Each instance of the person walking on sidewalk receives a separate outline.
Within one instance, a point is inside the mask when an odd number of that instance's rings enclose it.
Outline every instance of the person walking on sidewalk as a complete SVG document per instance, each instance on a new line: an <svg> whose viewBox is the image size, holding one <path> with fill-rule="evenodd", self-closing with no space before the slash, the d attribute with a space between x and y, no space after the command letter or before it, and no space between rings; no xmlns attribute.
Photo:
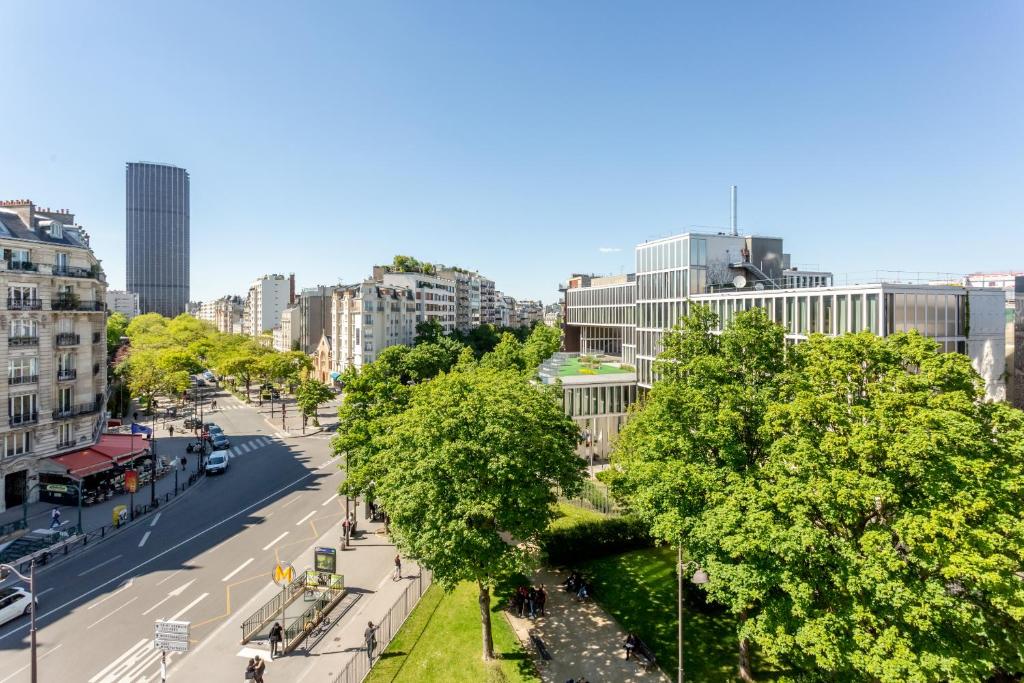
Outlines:
<svg viewBox="0 0 1024 683"><path fill-rule="evenodd" d="M367 654L369 662L372 664L374 651L377 645L376 636L375 634L379 627L375 627L372 621L368 621L368 626L364 632L364 638L366 645Z"/></svg>
<svg viewBox="0 0 1024 683"><path fill-rule="evenodd" d="M61 513L59 509L55 507L52 511L51 516L51 521L50 528L52 529L56 528L60 526L60 521Z"/></svg>
<svg viewBox="0 0 1024 683"><path fill-rule="evenodd" d="M394 561L395 568L394 573L393 580L396 581L401 580L402 576L401 571L401 561L400 554L396 554Z"/></svg>
<svg viewBox="0 0 1024 683"><path fill-rule="evenodd" d="M168 425L168 431L169 437L173 437L174 429L174 425L172 425L174 424Z"/></svg>
<svg viewBox="0 0 1024 683"><path fill-rule="evenodd" d="M282 639L282 627L279 622L275 622L270 631L269 638L271 649L270 657L272 661L278 653Z"/></svg>
<svg viewBox="0 0 1024 683"><path fill-rule="evenodd" d="M246 669L244 673L244 681L253 681L255 678L255 664L254 659L250 658L247 665Z"/></svg>
<svg viewBox="0 0 1024 683"><path fill-rule="evenodd" d="M264 683L263 675L264 675L266 668L266 664L258 654L254 658L254 679L255 683Z"/></svg>

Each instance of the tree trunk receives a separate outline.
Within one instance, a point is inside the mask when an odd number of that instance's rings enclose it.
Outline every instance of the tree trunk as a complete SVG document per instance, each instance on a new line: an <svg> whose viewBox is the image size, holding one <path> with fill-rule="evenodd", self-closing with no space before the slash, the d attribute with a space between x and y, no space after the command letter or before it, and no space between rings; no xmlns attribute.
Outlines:
<svg viewBox="0 0 1024 683"><path fill-rule="evenodd" d="M740 679L746 683L753 683L755 679L752 674L750 663L750 644L748 638L739 638L738 661L738 674ZM744 611L740 616L740 624L741 628L747 617L747 613Z"/></svg>
<svg viewBox="0 0 1024 683"><path fill-rule="evenodd" d="M489 590L482 582L478 581L479 591L479 604L481 616L482 630L483 660L489 661L494 659L493 643L491 627L490 602L490 597Z"/></svg>

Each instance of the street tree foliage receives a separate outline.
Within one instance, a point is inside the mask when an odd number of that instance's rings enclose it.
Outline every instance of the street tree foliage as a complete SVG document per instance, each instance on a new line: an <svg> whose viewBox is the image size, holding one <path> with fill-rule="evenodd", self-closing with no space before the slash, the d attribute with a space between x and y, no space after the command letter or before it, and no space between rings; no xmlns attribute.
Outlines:
<svg viewBox="0 0 1024 683"><path fill-rule="evenodd" d="M550 391L534 386L520 372L476 366L445 374L410 388L406 410L388 416L376 436L379 451L368 468L375 483L374 494L388 514L393 537L401 551L432 571L434 580L449 591L462 581L473 581L478 585L484 660L494 658L490 616L490 592L498 581L526 568L525 549L506 540L533 541L552 518L553 487L560 486L571 494L581 486L583 463L575 454L577 430Z"/></svg>
<svg viewBox="0 0 1024 683"><path fill-rule="evenodd" d="M866 332L832 339L814 334L808 342L786 349L782 330L757 309L739 314L719 336L712 333L718 322L711 310L697 305L665 339L665 350L655 367L661 378L625 426L613 454L612 490L648 522L656 537L682 548L708 572L707 594L737 616L738 675L752 681L749 654L755 644L763 658L808 680L918 681L975 681L1024 668L1024 527L1018 501L1024 488L1024 414L1003 404L985 403L982 381L962 354L939 354L937 344L915 333L879 338Z"/></svg>
<svg viewBox="0 0 1024 683"><path fill-rule="evenodd" d="M108 356L112 357L121 344L121 338L125 336L129 321L123 313L115 312L110 315L107 320L107 344Z"/></svg>
<svg viewBox="0 0 1024 683"><path fill-rule="evenodd" d="M314 379L305 379L299 386L296 392L296 402L304 420L311 417L313 426L319 426L318 411L319 406L333 398L334 394L326 384Z"/></svg>
<svg viewBox="0 0 1024 683"><path fill-rule="evenodd" d="M399 255L394 255L392 264L385 267L394 272L406 272L413 273L434 274L436 270L435 266L428 262L422 262L411 256Z"/></svg>

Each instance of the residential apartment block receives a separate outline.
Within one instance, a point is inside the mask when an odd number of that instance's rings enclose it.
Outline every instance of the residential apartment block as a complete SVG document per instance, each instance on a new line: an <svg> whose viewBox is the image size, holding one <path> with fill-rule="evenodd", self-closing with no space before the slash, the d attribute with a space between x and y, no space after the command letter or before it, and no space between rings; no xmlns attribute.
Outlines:
<svg viewBox="0 0 1024 683"><path fill-rule="evenodd" d="M449 334L456 329L457 306L456 293L456 284L454 280L435 275L415 272L394 272L376 265L373 270L373 280L391 288L402 288L410 290L416 303L417 322L436 320L441 326L445 334ZM335 345L339 344L336 338Z"/></svg>
<svg viewBox="0 0 1024 683"><path fill-rule="evenodd" d="M140 314L140 309L139 294L124 290L107 290L106 295L106 302L108 313L122 313L130 320Z"/></svg>
<svg viewBox="0 0 1024 683"><path fill-rule="evenodd" d="M288 306L294 303L295 287L294 273L288 276L273 274L259 277L250 285L243 307L243 333L258 338L265 332L271 331L279 324L281 315Z"/></svg>
<svg viewBox="0 0 1024 683"><path fill-rule="evenodd" d="M103 423L106 387L106 281L102 268L90 248L88 236L69 212L41 209L28 200L0 201L0 243L4 257L0 262L0 279L6 289L5 342L0 343L9 378L2 386L8 415L0 427L2 435L0 510L38 499L40 475L67 475L68 467L56 458L94 444Z"/></svg>
<svg viewBox="0 0 1024 683"><path fill-rule="evenodd" d="M273 345L274 349L281 352L290 351L299 340L299 325L298 323L299 311L297 306L289 306L282 312L279 325L273 329Z"/></svg>
<svg viewBox="0 0 1024 683"><path fill-rule="evenodd" d="M319 286L302 290L296 300L299 310L297 319L298 327L298 339L301 349L304 353L311 354L315 353L323 336L330 333L332 296L337 286Z"/></svg>
<svg viewBox="0 0 1024 683"><path fill-rule="evenodd" d="M243 300L238 296L228 295L215 300L199 304L194 314L197 318L211 323L221 332L227 334L242 333Z"/></svg>
<svg viewBox="0 0 1024 683"><path fill-rule="evenodd" d="M415 339L416 327L421 315L420 306L424 300L417 300L413 288L381 284L374 279L369 279L357 285L340 286L332 294L331 331L325 342L331 354L332 372L339 374L349 367L359 368L374 361L379 353L387 347L401 344L412 345Z"/></svg>

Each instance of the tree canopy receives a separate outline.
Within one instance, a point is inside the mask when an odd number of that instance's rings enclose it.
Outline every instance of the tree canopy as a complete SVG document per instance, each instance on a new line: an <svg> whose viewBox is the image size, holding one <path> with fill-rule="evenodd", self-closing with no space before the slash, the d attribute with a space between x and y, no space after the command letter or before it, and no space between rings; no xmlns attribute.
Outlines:
<svg viewBox="0 0 1024 683"><path fill-rule="evenodd" d="M1024 527L1018 501L1024 486L1024 414L1003 404L984 403L982 383L964 355L939 353L937 344L915 333L879 338L867 332L836 338L813 335L808 342L786 349L782 330L757 309L739 314L720 336L711 333L717 321L712 311L698 305L664 341L665 352L655 366L660 378L626 424L613 454L612 489L649 523L655 536L682 548L708 572L705 591L738 617L739 676L750 681L748 654L754 644L764 657L788 669L831 680L900 681L974 681L1024 667Z"/></svg>

